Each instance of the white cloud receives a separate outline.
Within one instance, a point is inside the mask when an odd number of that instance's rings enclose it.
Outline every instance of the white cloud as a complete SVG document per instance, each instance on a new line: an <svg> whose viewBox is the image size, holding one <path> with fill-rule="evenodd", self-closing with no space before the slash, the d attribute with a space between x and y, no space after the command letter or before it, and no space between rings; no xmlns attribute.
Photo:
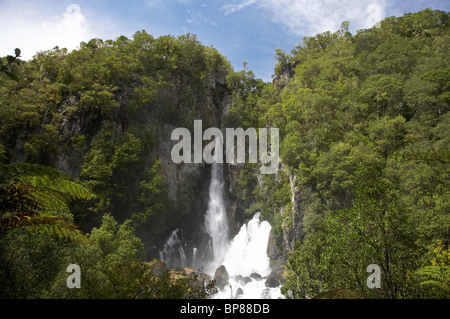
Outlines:
<svg viewBox="0 0 450 319"><path fill-rule="evenodd" d="M57 46L71 50L76 48L83 41L87 41L93 37L90 26L88 21L82 12L80 6L73 4L67 6L65 12L56 13L42 7L35 7L28 4L21 7L18 5L7 7L0 15L0 30L3 30L0 43L0 56L11 54L16 47L20 48L22 52L22 59L26 60L31 58L36 52L51 49Z"/></svg>
<svg viewBox="0 0 450 319"><path fill-rule="evenodd" d="M223 8L225 10L225 14L228 15L241 10L257 2L257 0L241 0L239 1L235 1L232 3L224 5Z"/></svg>
<svg viewBox="0 0 450 319"><path fill-rule="evenodd" d="M337 0L239 0L221 7L226 15L231 14L251 6L259 8L267 12L272 20L285 26L289 32L299 36L312 35L327 31L336 31L340 26L343 21L350 21L350 28L355 31L362 28L371 28L375 22L384 19L385 4L383 0L349 0L347 1Z"/></svg>
<svg viewBox="0 0 450 319"><path fill-rule="evenodd" d="M89 27L89 25L79 6L75 4L70 4L60 18L55 21L45 21L41 24L43 33L46 37L46 42L52 42L61 47L74 48L82 41L88 39L91 33Z"/></svg>

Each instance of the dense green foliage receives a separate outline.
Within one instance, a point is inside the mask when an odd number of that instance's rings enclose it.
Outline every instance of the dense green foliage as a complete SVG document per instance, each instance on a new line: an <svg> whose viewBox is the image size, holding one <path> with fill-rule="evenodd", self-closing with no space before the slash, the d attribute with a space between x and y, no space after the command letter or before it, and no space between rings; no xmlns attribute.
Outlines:
<svg viewBox="0 0 450 319"><path fill-rule="evenodd" d="M154 37L141 30L130 39L123 37L113 40L93 39L72 52L58 48L36 54L32 60L25 62L11 55L2 60L0 76L0 159L4 164L0 168L0 242L1 263L0 274L1 296L19 298L63 297L72 298L157 298L208 297L212 288L198 285L194 277L174 281L168 273L161 277L153 276L144 262L156 244L184 219L192 197L190 193L180 193L180 200L170 198L158 151L158 139L168 131L167 127L192 125L194 118L204 117L202 105L211 100L218 101L223 97L211 88L211 83L230 72L231 66L214 48L202 46L195 36L185 35L177 38L170 36ZM82 291L69 291L63 279L68 277L64 267L75 262L91 271L86 274Z"/></svg>
<svg viewBox="0 0 450 319"><path fill-rule="evenodd" d="M83 187L70 181L67 176L55 169L34 164L20 164L16 163L7 165L0 163L0 200L2 204L0 208L0 232L5 232L15 228L23 227L34 230L52 233L63 238L67 237L75 241L82 242L86 240L71 222L70 206L74 200L88 200L92 198L91 193Z"/></svg>
<svg viewBox="0 0 450 319"><path fill-rule="evenodd" d="M247 164L238 171L234 192L229 194L249 215L258 210L271 224L278 257L286 260L284 295L294 298L309 298L331 290L352 289L374 298L449 298L450 191L449 148L450 38L448 13L428 10L383 20L379 26L350 35L346 22L338 32L329 32L306 38L289 54L280 50L274 51L277 62L273 83L263 83L247 67L235 73L224 57L211 47L204 47L192 36L154 38L145 32L137 32L132 39L92 40L71 53L59 48L37 54L31 61L7 67L14 75L0 72L0 157L1 165L0 216L0 297L27 298L161 298L208 297L213 291L211 286L197 286L195 277L174 281L168 274L154 277L143 260L154 244L182 221L193 198L189 189L173 198L158 153L162 134L169 127L191 127L194 119L211 119L213 111L203 106L213 102L220 106L226 93L230 107L223 123L226 127L276 127L280 129L280 170L274 175L261 175L257 164ZM81 290L68 290L65 284L67 264L76 263L88 270ZM366 283L370 263L381 267L381 289L369 289ZM210 89L213 77L226 77L227 87ZM86 235L83 241L74 240L75 223ZM50 169L57 164L74 179ZM40 232L30 231L32 225L41 225ZM191 187L198 177L192 176Z"/></svg>
<svg viewBox="0 0 450 319"><path fill-rule="evenodd" d="M16 73L20 79L18 83L2 76L0 118L0 148L10 161L28 162L51 166L63 162L64 167L59 167L77 178L79 183L89 189L97 196L75 219L86 232L98 224L103 214L111 213L121 222L132 217L138 227L143 223L159 224L158 231L164 233L178 223L184 212L176 202L169 203L163 180L158 175L158 141L167 125L191 127L194 118L204 117L202 105L215 93L210 88L211 79L229 73L232 67L215 49L201 45L195 36L185 35L178 38L167 36L155 38L143 31L136 33L131 40L121 36L116 41L95 39L80 45L80 49L70 53L57 47L52 50L38 53L32 60L21 64ZM143 197L155 188L160 193L152 195L153 200ZM214 94L213 99L221 99Z"/></svg>
<svg viewBox="0 0 450 319"><path fill-rule="evenodd" d="M430 296L420 288L422 267L428 267L433 257L427 252L439 241L447 248L450 240L449 172L449 100L450 66L448 56L450 40L448 13L426 10L417 13L384 19L379 27L360 31L354 36L344 29L334 33L328 32L307 38L289 54L278 50L276 56L278 60L274 83L265 85L256 98L250 95L245 103L237 103L235 113L251 116L243 118L242 125L257 123L261 127L280 127L280 153L284 170L295 183L289 187L290 180L280 175L267 179L261 188L246 194L253 194L254 208L263 207L266 218L272 221L283 219L275 224L277 234L287 233L291 227L296 227L298 241L290 254L285 247L279 247L289 254L286 273L287 280L283 289L286 295L296 298L307 298L328 290L348 288L361 290L376 297L401 298ZM377 263L382 269L382 288L370 291L366 285L366 266ZM293 192L280 197L284 186ZM251 184L248 176L242 175L242 183ZM295 225L298 215L302 216L302 223ZM292 207L292 197L299 207ZM449 282L447 271L443 280Z"/></svg>

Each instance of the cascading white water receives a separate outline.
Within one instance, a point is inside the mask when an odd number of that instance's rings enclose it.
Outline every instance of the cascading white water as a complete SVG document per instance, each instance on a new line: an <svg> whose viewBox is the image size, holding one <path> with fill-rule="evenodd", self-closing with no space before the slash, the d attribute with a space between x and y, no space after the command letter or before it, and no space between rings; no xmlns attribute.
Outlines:
<svg viewBox="0 0 450 319"><path fill-rule="evenodd" d="M160 259L165 261L168 267L180 266L182 267L186 266L186 255L183 247L182 247L180 239L178 234L181 229L175 229L170 235L168 239L164 245L162 250L159 253Z"/></svg>
<svg viewBox="0 0 450 319"><path fill-rule="evenodd" d="M267 248L271 226L267 221L261 221L259 212L255 214L250 221L242 226L238 234L230 241L229 228L224 199L224 189L223 164L216 157L217 151L212 164L208 207L205 217L205 224L206 232L210 235L213 257L207 264L203 265L204 271L213 277L216 270L220 265L224 265L229 275L229 283L213 297L218 299L239 298L259 299L264 298L284 298L280 291L280 287L270 288L266 287L264 277L269 276L271 271L269 258L267 254ZM186 260L184 250L180 243L177 229L170 236L161 254L161 259L166 260L171 264L177 263L185 266ZM192 263L197 265L197 248L193 246L192 255ZM222 147L221 141L216 141L216 147Z"/></svg>
<svg viewBox="0 0 450 319"><path fill-rule="evenodd" d="M267 254L267 247L271 229L271 225L266 221L261 221L259 212L258 211L248 223L243 225L238 233L231 242L225 255L222 263L226 268L230 278L229 284L219 291L215 298L220 299L234 298L253 299L273 299L284 298L279 287L268 288L265 284L265 278L271 273L270 260Z"/></svg>
<svg viewBox="0 0 450 319"><path fill-rule="evenodd" d="M257 273L262 276L268 276L270 273L270 260L267 254L267 245L271 228L270 224L266 221L260 221L260 214L258 211L248 223L243 225L238 233L231 242L222 263L226 268L230 276L235 276L240 275L245 276L249 276L253 273Z"/></svg>
<svg viewBox="0 0 450 319"><path fill-rule="evenodd" d="M212 163L211 178L209 192L209 198L208 209L205 216L205 225L207 233L212 237L212 245L213 259L209 265L204 269L208 272L214 272L217 267L221 264L227 250L229 242L229 231L228 222L223 195L224 193L223 167L218 158L219 152L215 152L214 158L214 162ZM221 141L216 140L216 147L222 147Z"/></svg>
<svg viewBox="0 0 450 319"><path fill-rule="evenodd" d="M208 209L205 216L205 223L206 229L212 240L213 259L204 271L212 275L220 265L224 265L230 278L229 283L214 297L219 299L230 298L283 298L279 288L266 288L263 278L271 274L270 260L267 254L267 247L272 226L266 221L260 221L260 212L256 213L250 221L242 226L238 234L230 242L228 222L224 200L223 164L218 163L216 155L212 164ZM216 140L216 147L222 146Z"/></svg>

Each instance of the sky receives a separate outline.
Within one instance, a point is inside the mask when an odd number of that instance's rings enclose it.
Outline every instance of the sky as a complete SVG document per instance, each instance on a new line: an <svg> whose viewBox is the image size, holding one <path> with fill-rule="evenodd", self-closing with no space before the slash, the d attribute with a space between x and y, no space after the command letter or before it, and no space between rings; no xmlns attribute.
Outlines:
<svg viewBox="0 0 450 319"><path fill-rule="evenodd" d="M242 70L244 62L248 63L248 68L254 72L256 77L267 81L271 81L276 61L275 57L275 49L282 49L288 53L298 45L305 36L313 36L321 32L338 30L343 21L349 21L351 34L356 34L357 30L373 27L376 22L390 16L401 16L405 13L418 11L427 8L449 12L450 0L413 1L363 0L177 0L130 0L126 1L110 0L14 0L0 0L0 56L13 55L15 47L22 50L21 59L28 60L38 51L49 50L56 46L64 47L70 50L76 49L82 41L86 42L93 38L114 39L120 36L132 37L136 31L144 30L156 37L167 35L179 36L188 33L196 35L203 45L214 47L230 61L236 71Z"/></svg>

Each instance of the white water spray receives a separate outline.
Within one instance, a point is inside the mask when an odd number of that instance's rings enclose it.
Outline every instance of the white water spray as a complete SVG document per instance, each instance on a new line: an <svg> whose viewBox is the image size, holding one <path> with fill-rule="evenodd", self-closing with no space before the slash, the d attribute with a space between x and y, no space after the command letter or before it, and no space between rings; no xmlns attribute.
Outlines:
<svg viewBox="0 0 450 319"><path fill-rule="evenodd" d="M208 209L205 216L205 227L212 240L213 260L205 267L205 271L213 276L215 271L220 265L224 265L230 278L228 284L214 297L219 299L230 298L250 298L254 299L267 298L283 298L279 287L269 289L265 285L265 278L271 274L270 260L267 254L267 247L272 226L266 221L260 221L260 212L256 213L250 221L242 226L238 234L230 242L228 220L225 207L224 197L223 164L216 162L216 155L215 160L212 164Z"/></svg>
<svg viewBox="0 0 450 319"><path fill-rule="evenodd" d="M214 297L217 299L240 298L245 299L273 299L284 298L280 291L280 287L274 287L270 288L265 286L266 278L271 273L270 260L267 254L267 246L271 229L270 224L266 221L260 221L260 212L257 212L250 221L242 226L238 234L233 238L225 255L222 263L227 270L230 278L229 283Z"/></svg>
<svg viewBox="0 0 450 319"><path fill-rule="evenodd" d="M267 254L267 245L271 228L270 224L266 221L260 221L260 214L258 211L248 223L243 225L238 233L231 242L222 263L226 268L230 276L235 276L240 275L245 276L249 276L253 273L257 273L264 277L270 275L270 260Z"/></svg>
<svg viewBox="0 0 450 319"><path fill-rule="evenodd" d="M214 272L217 267L221 264L229 245L229 231L228 222L223 195L224 191L223 170L223 164L219 163L218 158L219 152L215 152L214 162L212 164L211 178L209 192L209 200L208 209L205 216L205 225L207 233L212 237L212 243L213 259L209 266L207 266L207 272ZM216 147L222 147L221 141L216 140Z"/></svg>
<svg viewBox="0 0 450 319"><path fill-rule="evenodd" d="M186 267L186 255L181 243L179 236L180 229L175 229L170 235L163 248L159 253L160 259L165 261L168 267L172 267L177 266Z"/></svg>
<svg viewBox="0 0 450 319"><path fill-rule="evenodd" d="M228 220L224 198L223 164L215 157L221 152L215 152L214 159L212 164L208 207L205 217L205 228L211 239L212 260L203 266L205 272L214 277L215 269L224 264L229 276L229 283L213 297L218 299L239 298L259 299L266 298L284 298L280 291L280 287L269 288L265 286L266 278L271 273L270 260L267 254L267 248L271 226L267 221L261 221L259 211L248 223L243 225L236 236L230 241ZM183 264L187 261L184 251L178 240L177 231L173 231L161 254L164 260L172 261L174 253L179 257L174 261ZM193 263L197 263L198 249L194 247L192 253ZM216 140L215 147L222 147L221 141ZM178 250L174 251L175 246Z"/></svg>

